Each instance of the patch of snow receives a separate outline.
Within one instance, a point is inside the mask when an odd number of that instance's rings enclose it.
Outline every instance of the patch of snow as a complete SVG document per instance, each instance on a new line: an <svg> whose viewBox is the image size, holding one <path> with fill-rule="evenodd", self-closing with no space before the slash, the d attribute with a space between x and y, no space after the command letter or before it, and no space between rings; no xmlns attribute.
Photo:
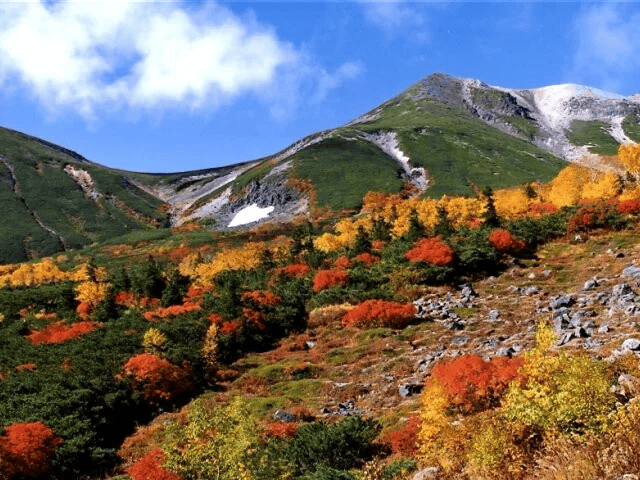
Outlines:
<svg viewBox="0 0 640 480"><path fill-rule="evenodd" d="M237 226L244 225L255 222L268 217L270 213L274 210L274 206L270 206L265 208L261 208L255 203L239 211L228 225L229 228Z"/></svg>
<svg viewBox="0 0 640 480"><path fill-rule="evenodd" d="M362 138L373 143L390 156L396 160L396 161L403 169L412 182L421 190L425 190L428 185L426 170L421 167L411 167L410 163L410 158L400 149L396 131L387 131L385 132L378 132L372 134L361 132Z"/></svg>
<svg viewBox="0 0 640 480"><path fill-rule="evenodd" d="M623 129L622 124L625 118L624 116L619 116L611 118L611 129L610 131L611 135L618 143L623 144L636 143L631 139L625 134Z"/></svg>

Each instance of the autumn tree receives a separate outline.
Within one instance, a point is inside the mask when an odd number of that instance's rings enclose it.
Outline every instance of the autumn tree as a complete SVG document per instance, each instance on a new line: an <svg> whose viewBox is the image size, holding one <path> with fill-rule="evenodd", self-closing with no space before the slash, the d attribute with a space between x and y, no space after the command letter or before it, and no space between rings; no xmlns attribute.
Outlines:
<svg viewBox="0 0 640 480"><path fill-rule="evenodd" d="M0 478L11 478L15 476L35 477L43 474L49 470L51 460L56 450L63 442L52 430L41 422L33 422L29 423L15 423L5 428L4 435L0 436Z"/></svg>
<svg viewBox="0 0 640 480"><path fill-rule="evenodd" d="M618 152L618 158L627 170L634 172L638 172L640 169L640 144L626 144L624 145L620 145Z"/></svg>

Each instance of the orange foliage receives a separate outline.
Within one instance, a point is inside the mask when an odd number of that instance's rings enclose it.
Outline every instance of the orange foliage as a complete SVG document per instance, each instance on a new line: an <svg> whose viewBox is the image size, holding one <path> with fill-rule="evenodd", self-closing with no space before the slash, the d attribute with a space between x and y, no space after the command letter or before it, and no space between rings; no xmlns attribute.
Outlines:
<svg viewBox="0 0 640 480"><path fill-rule="evenodd" d="M37 370L37 365L33 362L26 362L15 367L16 372L29 371L33 372Z"/></svg>
<svg viewBox="0 0 640 480"><path fill-rule="evenodd" d="M220 330L220 334L232 335L236 333L242 326L241 322L237 320L233 320L231 321L225 322L221 325Z"/></svg>
<svg viewBox="0 0 640 480"><path fill-rule="evenodd" d="M244 293L241 298L244 301L252 301L259 305L268 306L276 306L281 304L282 298L277 295L272 293L268 291L257 290L255 291L248 291Z"/></svg>
<svg viewBox="0 0 640 480"><path fill-rule="evenodd" d="M343 270L319 270L315 276L313 282L313 292L317 293L322 290L335 286L346 284L349 280L349 276L347 272Z"/></svg>
<svg viewBox="0 0 640 480"><path fill-rule="evenodd" d="M380 260L379 257L373 255L367 252L365 252L360 254L355 257L355 260L362 263L366 265L371 265L378 262Z"/></svg>
<svg viewBox="0 0 640 480"><path fill-rule="evenodd" d="M291 439L295 437L297 432L297 424L293 422L268 422L265 426L265 434L267 438L274 437L280 439Z"/></svg>
<svg viewBox="0 0 640 480"><path fill-rule="evenodd" d="M383 251L386 246L387 242L380 240L376 240L371 243L372 248L377 251Z"/></svg>
<svg viewBox="0 0 640 480"><path fill-rule="evenodd" d="M351 262L348 258L344 256L340 256L335 260L334 264L335 268L341 269L345 269L351 267Z"/></svg>
<svg viewBox="0 0 640 480"><path fill-rule="evenodd" d="M276 271L276 275L281 273L289 277L294 278L300 278L305 276L311 271L311 267L309 265L302 263L297 264L291 264L281 268Z"/></svg>
<svg viewBox="0 0 640 480"><path fill-rule="evenodd" d="M174 305L167 307L161 307L144 313L143 316L147 321L155 321L177 316L202 309L198 303L187 302L180 305Z"/></svg>
<svg viewBox="0 0 640 480"><path fill-rule="evenodd" d="M416 312L415 307L411 304L405 304L398 302L372 299L365 301L353 309L347 312L343 318L343 325L348 327L351 326L370 326L381 327L404 328L415 316Z"/></svg>
<svg viewBox="0 0 640 480"><path fill-rule="evenodd" d="M450 264L453 261L454 251L438 237L432 237L430 238L424 238L418 241L417 246L406 253L406 258L412 262L417 262L419 261L436 265L445 266Z"/></svg>
<svg viewBox="0 0 640 480"><path fill-rule="evenodd" d="M224 321L223 317L216 313L211 313L208 318L210 322L210 323L214 324L219 325Z"/></svg>
<svg viewBox="0 0 640 480"><path fill-rule="evenodd" d="M630 199L621 201L617 205L617 209L619 213L624 214L635 215L640 214L640 199Z"/></svg>
<svg viewBox="0 0 640 480"><path fill-rule="evenodd" d="M488 240L497 251L503 253L509 252L514 254L522 251L525 247L525 243L512 235L509 231L502 229L495 229L488 235Z"/></svg>
<svg viewBox="0 0 640 480"><path fill-rule="evenodd" d="M543 216L548 214L552 214L558 211L558 208L554 204L550 203L543 203L537 202L539 203L533 203L531 204L527 213L527 216L533 217L535 218Z"/></svg>
<svg viewBox="0 0 640 480"><path fill-rule="evenodd" d="M181 477L163 468L162 466L164 459L164 453L160 448L155 448L147 453L146 455L133 465L125 470L127 474L133 480L181 480Z"/></svg>
<svg viewBox="0 0 640 480"><path fill-rule="evenodd" d="M434 369L428 382L437 381L444 389L451 405L467 412L476 411L495 406L511 381L522 378L518 371L523 364L523 358L496 357L487 362L477 355L464 355L445 363L438 364Z"/></svg>
<svg viewBox="0 0 640 480"><path fill-rule="evenodd" d="M81 318L88 318L91 312L92 308L90 304L85 302L82 302L76 307L76 311Z"/></svg>
<svg viewBox="0 0 640 480"><path fill-rule="evenodd" d="M32 331L27 337L33 345L60 343L79 337L90 332L104 324L98 322L82 321L69 325L65 324L64 322L60 321L51 324L44 329L39 331Z"/></svg>
<svg viewBox="0 0 640 480"><path fill-rule="evenodd" d="M190 381L191 369L186 364L181 367L177 366L164 359L152 354L143 353L132 357L125 363L123 374L133 379L141 389L145 398L149 400L161 399L170 400L181 393L188 391L192 386Z"/></svg>
<svg viewBox="0 0 640 480"><path fill-rule="evenodd" d="M264 329L264 321L266 317L264 313L249 308L243 307L242 309L244 317L250 322L257 326L260 329Z"/></svg>
<svg viewBox="0 0 640 480"><path fill-rule="evenodd" d="M408 423L403 427L397 430L388 433L381 438L382 442L390 445L391 449L394 454L398 454L405 457L413 457L417 454L418 448L416 441L418 433L420 430L420 416L413 414L409 419Z"/></svg>
<svg viewBox="0 0 640 480"><path fill-rule="evenodd" d="M41 475L48 471L50 464L50 460L58 446L64 442L48 427L41 422L33 422L31 423L16 423L6 427L4 435L0 437L0 459L7 460L0 463L0 478L10 478L14 476L26 476L33 477Z"/></svg>

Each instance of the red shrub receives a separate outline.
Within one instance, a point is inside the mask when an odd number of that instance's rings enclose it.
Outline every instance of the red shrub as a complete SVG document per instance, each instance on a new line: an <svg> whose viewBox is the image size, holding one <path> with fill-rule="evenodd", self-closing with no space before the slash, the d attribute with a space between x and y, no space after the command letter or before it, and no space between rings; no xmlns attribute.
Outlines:
<svg viewBox="0 0 640 480"><path fill-rule="evenodd" d="M617 205L617 209L619 213L624 214L635 215L640 214L640 199L630 199L628 200L620 201Z"/></svg>
<svg viewBox="0 0 640 480"><path fill-rule="evenodd" d="M581 202L580 206L577 210L574 216L569 219L566 232L571 233L578 231L584 231L594 228L607 227L613 224L614 217L618 212L618 208L619 202L615 199L607 201L590 202Z"/></svg>
<svg viewBox="0 0 640 480"><path fill-rule="evenodd" d="M236 320L226 322L222 323L220 330L220 334L232 335L236 333L237 330L241 328L242 324L240 321Z"/></svg>
<svg viewBox="0 0 640 480"><path fill-rule="evenodd" d="M293 264L289 265L277 270L276 274L282 273L292 278L300 278L305 276L311 271L311 267L309 265L302 263L298 264Z"/></svg>
<svg viewBox="0 0 640 480"><path fill-rule="evenodd" d="M167 307L161 307L151 311L145 312L142 316L148 321L153 321L177 316L194 311L200 310L200 306L199 303L194 303L189 301L180 305L174 305Z"/></svg>
<svg viewBox="0 0 640 480"><path fill-rule="evenodd" d="M0 459L9 461L0 462L0 478L9 478L15 475L24 476L40 476L50 468L50 460L58 446L64 442L48 427L41 422L32 423L16 423L6 427L4 434L0 439Z"/></svg>
<svg viewBox="0 0 640 480"><path fill-rule="evenodd" d="M103 323L86 321L77 322L71 325L67 325L61 321L50 324L45 329L38 331L32 331L27 337L33 345L42 344L46 344L61 343L81 336L94 330L103 325Z"/></svg>
<svg viewBox="0 0 640 480"><path fill-rule="evenodd" d="M334 263L334 267L338 269L347 269L347 268L351 267L351 262L348 258L344 256L341 256L336 259Z"/></svg>
<svg viewBox="0 0 640 480"><path fill-rule="evenodd" d="M417 246L406 253L406 258L412 262L423 262L443 266L449 265L453 261L454 251L438 237L432 237L430 238L424 238L418 241Z"/></svg>
<svg viewBox="0 0 640 480"><path fill-rule="evenodd" d="M82 302L76 307L76 311L81 318L87 318L91 312L92 308L91 304L84 302Z"/></svg>
<svg viewBox="0 0 640 480"><path fill-rule="evenodd" d="M218 325L225 321L224 320L222 316L216 313L213 313L209 315L208 320L209 318L210 323Z"/></svg>
<svg viewBox="0 0 640 480"><path fill-rule="evenodd" d="M538 217L557 212L558 208L551 203L533 203L530 207L528 213L527 211L527 216L534 217Z"/></svg>
<svg viewBox="0 0 640 480"><path fill-rule="evenodd" d="M260 329L264 329L264 320L266 319L266 315L262 312L254 310L249 308L242 307L243 315L247 320L255 325Z"/></svg>
<svg viewBox="0 0 640 480"><path fill-rule="evenodd" d="M524 242L512 235L509 231L502 229L495 229L488 235L488 240L497 251L503 253L507 253L507 252L515 254L524 250L525 246Z"/></svg>
<svg viewBox="0 0 640 480"><path fill-rule="evenodd" d="M243 293L241 299L244 301L252 301L260 305L267 306L277 306L282 302L282 298L277 295L272 293L268 291L257 290L255 291L250 291Z"/></svg>
<svg viewBox="0 0 640 480"><path fill-rule="evenodd" d="M270 422L265 425L265 433L266 437L274 437L280 439L291 439L295 437L297 432L297 424L293 422Z"/></svg>
<svg viewBox="0 0 640 480"><path fill-rule="evenodd" d="M381 440L385 443L389 444L394 454L398 454L407 457L413 457L417 454L418 446L416 442L418 433L420 430L420 417L414 413L409 419L408 423L403 427L397 430L388 433L382 436Z"/></svg>
<svg viewBox="0 0 640 480"><path fill-rule="evenodd" d="M379 261L379 257L373 255L367 252L365 252L360 254L355 257L355 260L362 263L366 265L371 265Z"/></svg>
<svg viewBox="0 0 640 480"><path fill-rule="evenodd" d="M343 325L348 327L351 326L364 326L381 327L404 328L414 318L416 313L415 308L412 304L405 304L393 301L377 300L374 299L365 301L353 309L347 312L343 318Z"/></svg>
<svg viewBox="0 0 640 480"><path fill-rule="evenodd" d="M324 289L339 285L345 285L349 280L349 276L347 272L343 270L319 270L315 276L313 282L313 292L316 293Z"/></svg>
<svg viewBox="0 0 640 480"><path fill-rule="evenodd" d="M463 355L449 362L441 363L436 366L429 381L436 380L441 384L448 396L451 405L467 412L479 410L495 406L511 381L522 378L518 372L523 363L521 358L498 357L487 362L477 355Z"/></svg>
<svg viewBox="0 0 640 480"><path fill-rule="evenodd" d="M26 362L15 367L16 372L19 372L28 371L32 372L37 370L37 365L33 362Z"/></svg>
<svg viewBox="0 0 640 480"><path fill-rule="evenodd" d="M161 449L157 448L150 451L142 458L132 466L126 469L126 473L134 480L181 480L181 477L163 468L162 464L164 460L164 453Z"/></svg>
<svg viewBox="0 0 640 480"><path fill-rule="evenodd" d="M384 249L386 246L387 242L380 240L376 240L371 243L372 250L373 249L379 252L384 250Z"/></svg>
<svg viewBox="0 0 640 480"><path fill-rule="evenodd" d="M123 374L128 377L132 378L143 393L145 398L149 400L161 399L170 400L176 396L187 391L191 388L191 369L186 365L182 367L177 366L164 359L152 354L143 353L130 358L125 364Z"/></svg>

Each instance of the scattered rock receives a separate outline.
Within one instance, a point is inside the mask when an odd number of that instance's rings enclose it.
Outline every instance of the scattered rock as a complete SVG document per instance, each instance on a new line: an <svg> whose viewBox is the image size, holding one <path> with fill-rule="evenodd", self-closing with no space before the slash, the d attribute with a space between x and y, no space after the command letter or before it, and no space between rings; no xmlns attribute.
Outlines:
<svg viewBox="0 0 640 480"><path fill-rule="evenodd" d="M629 374L621 374L618 378L618 390L621 395L629 399L636 397L640 395L640 378Z"/></svg>
<svg viewBox="0 0 640 480"><path fill-rule="evenodd" d="M412 480L437 480L440 470L438 467L432 466L434 467L429 467L419 471L413 476ZM628 480L627 478L623 480Z"/></svg>
<svg viewBox="0 0 640 480"><path fill-rule="evenodd" d="M535 286L531 286L523 289L522 294L528 296L534 295L540 292L539 288Z"/></svg>
<svg viewBox="0 0 640 480"><path fill-rule="evenodd" d="M584 291L587 291L595 289L598 285L598 281L594 278L594 279L587 280L584 285L583 288Z"/></svg>
<svg viewBox="0 0 640 480"><path fill-rule="evenodd" d="M640 267L632 266L630 266L625 268L622 272L622 276L625 277L639 277L640 275Z"/></svg>
<svg viewBox="0 0 640 480"><path fill-rule="evenodd" d="M491 309L493 310L490 310L487 316L487 320L490 321L496 321L500 320L500 311L496 309Z"/></svg>
<svg viewBox="0 0 640 480"><path fill-rule="evenodd" d="M574 301L574 300L573 296L569 295L560 295L551 300L550 305L551 309L557 309L561 307L568 307L572 305Z"/></svg>
<svg viewBox="0 0 640 480"><path fill-rule="evenodd" d="M640 340L630 338L630 339L625 340L622 345L622 350L625 351L636 351L640 350Z"/></svg>
<svg viewBox="0 0 640 480"><path fill-rule="evenodd" d="M281 410L280 411L279 409L274 412L273 416L274 420L276 420L285 423L292 422L296 420L296 416L291 413Z"/></svg>
<svg viewBox="0 0 640 480"><path fill-rule="evenodd" d="M461 336L459 337L455 337L451 340L451 344L460 346L464 345L469 341L469 337L467 336Z"/></svg>
<svg viewBox="0 0 640 480"><path fill-rule="evenodd" d="M421 393L423 387L423 383L406 383L401 385L400 385L398 390L400 395L403 397L406 397Z"/></svg>

